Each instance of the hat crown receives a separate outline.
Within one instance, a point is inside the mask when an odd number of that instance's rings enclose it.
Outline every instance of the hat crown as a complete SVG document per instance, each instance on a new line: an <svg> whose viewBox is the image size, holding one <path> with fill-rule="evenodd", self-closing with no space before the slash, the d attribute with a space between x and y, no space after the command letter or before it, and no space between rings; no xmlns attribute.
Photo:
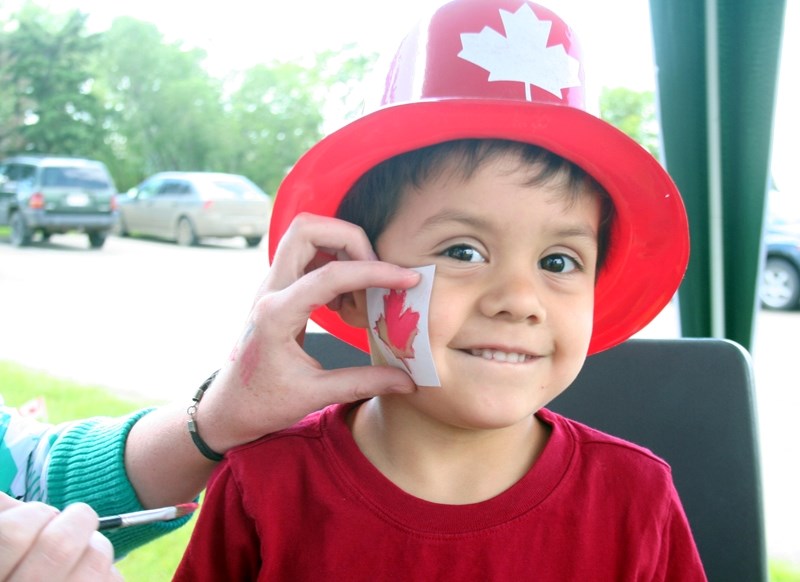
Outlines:
<svg viewBox="0 0 800 582"><path fill-rule="evenodd" d="M429 16L421 20L402 42L390 65L379 106L428 100L476 98L527 101L569 106L585 110L583 66L579 44L572 30L554 13L540 5L522 0L454 0L438 8Z"/></svg>

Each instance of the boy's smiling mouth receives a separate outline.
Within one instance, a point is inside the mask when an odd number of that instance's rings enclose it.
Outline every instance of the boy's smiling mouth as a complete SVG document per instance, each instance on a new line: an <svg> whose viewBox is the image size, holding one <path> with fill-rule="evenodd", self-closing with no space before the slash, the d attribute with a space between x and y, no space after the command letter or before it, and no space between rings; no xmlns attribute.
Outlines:
<svg viewBox="0 0 800 582"><path fill-rule="evenodd" d="M507 351L490 348L472 348L467 350L471 355L498 362L509 363L524 363L537 358L537 356L517 351Z"/></svg>

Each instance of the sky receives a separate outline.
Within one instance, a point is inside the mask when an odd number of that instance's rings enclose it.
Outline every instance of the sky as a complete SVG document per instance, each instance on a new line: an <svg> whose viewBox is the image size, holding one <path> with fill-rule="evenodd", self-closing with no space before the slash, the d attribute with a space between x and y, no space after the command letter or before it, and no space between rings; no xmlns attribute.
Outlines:
<svg viewBox="0 0 800 582"><path fill-rule="evenodd" d="M442 0L293 0L257 2L250 0L226 0L222 2L182 2L174 0L36 0L37 4L59 12L77 8L90 15L89 26L96 30L105 30L116 16L126 15L154 23L168 39L206 50L208 71L221 78L232 72L246 69L260 62L299 59L327 49L336 49L352 41L369 51L389 55L419 16L439 4ZM626 87L636 90L652 90L656 86L648 1L644 0L539 0L564 18L579 36L583 47L589 97L598 95L602 87ZM789 102L800 90L800 73L796 64L782 59L773 146L773 169L777 182L800 190L800 178L794 170L794 144L800 132L800 113ZM800 0L787 0L785 30L800 31ZM800 54L800 41L797 34L784 34L783 54ZM5 0L5 12L13 10L24 0Z"/></svg>

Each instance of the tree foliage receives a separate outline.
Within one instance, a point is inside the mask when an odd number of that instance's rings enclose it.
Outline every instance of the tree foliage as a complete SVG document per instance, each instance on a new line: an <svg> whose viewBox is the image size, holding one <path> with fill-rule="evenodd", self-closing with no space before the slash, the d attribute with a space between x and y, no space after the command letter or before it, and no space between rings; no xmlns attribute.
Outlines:
<svg viewBox="0 0 800 582"><path fill-rule="evenodd" d="M105 161L123 191L151 174L163 170L210 170L245 174L268 192L274 192L288 169L325 131L324 123L333 116L348 118L360 104L351 97L374 60L374 55L361 55L352 46L318 55L309 65L281 62L264 63L221 79L212 77L205 68L205 52L167 41L154 24L127 17L118 17L106 31L90 35L86 28L87 15L77 11L57 15L33 4L27 4L7 22L0 21L0 157L14 152L37 152L91 157Z"/></svg>
<svg viewBox="0 0 800 582"><path fill-rule="evenodd" d="M655 157L659 159L659 136L654 93L650 91L639 92L625 88L604 88L601 94L600 101L601 117L625 133L644 147Z"/></svg>
<svg viewBox="0 0 800 582"><path fill-rule="evenodd" d="M269 190L274 191L285 173L293 164L299 156L320 138L322 124L321 105L313 94L313 76L299 65L288 63L279 63L272 66L257 65L245 73L240 85L230 98L229 117L236 136L235 143L228 150L233 157L227 162L240 173L247 175L260 183L269 185Z"/></svg>
<svg viewBox="0 0 800 582"><path fill-rule="evenodd" d="M86 65L90 56L99 46L100 38L85 33L86 16L77 12L71 12L65 15L53 15L34 5L27 3L18 14L15 29L7 35L5 49L5 67L0 75L6 79L13 94L10 105L5 106L11 110L10 140L25 150L38 152L58 150L66 154L77 154L88 149L93 152L102 140L102 133L99 124L100 105L91 91L92 76Z"/></svg>
<svg viewBox="0 0 800 582"><path fill-rule="evenodd" d="M96 55L97 94L102 98L106 114L107 163L114 173L121 177L123 182L137 181L159 170L201 170L214 168L215 137L222 123L223 109L221 83L208 75L203 68L204 52L197 50L184 50L180 45L167 43L154 25L123 16L115 20L104 35L102 47Z"/></svg>

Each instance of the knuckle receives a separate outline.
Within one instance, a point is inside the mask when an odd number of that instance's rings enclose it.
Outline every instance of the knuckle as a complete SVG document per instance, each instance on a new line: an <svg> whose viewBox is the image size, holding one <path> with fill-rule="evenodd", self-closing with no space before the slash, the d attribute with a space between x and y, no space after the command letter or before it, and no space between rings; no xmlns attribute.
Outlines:
<svg viewBox="0 0 800 582"><path fill-rule="evenodd" d="M280 313L280 300L276 293L271 293L259 297L252 309L252 319L256 321L271 321L273 313L274 314Z"/></svg>
<svg viewBox="0 0 800 582"><path fill-rule="evenodd" d="M292 237L297 236L301 236L314 226L314 224L318 221L319 217L307 212L301 212L296 215L290 224L286 232L286 235Z"/></svg>

